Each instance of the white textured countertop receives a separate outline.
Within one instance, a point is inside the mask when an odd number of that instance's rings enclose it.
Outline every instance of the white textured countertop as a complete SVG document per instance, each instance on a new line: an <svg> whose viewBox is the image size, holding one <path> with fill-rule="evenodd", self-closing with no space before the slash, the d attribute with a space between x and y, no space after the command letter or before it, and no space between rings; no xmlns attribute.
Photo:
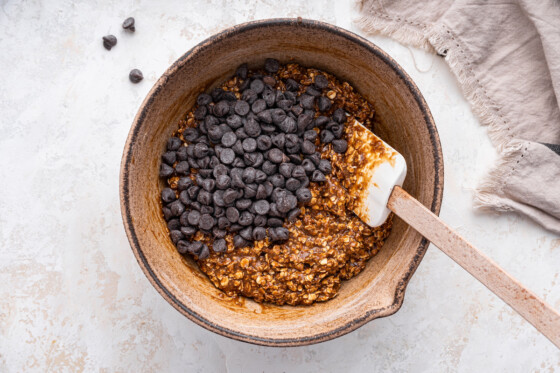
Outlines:
<svg viewBox="0 0 560 373"><path fill-rule="evenodd" d="M0 371L207 372L255 372L490 371L519 372L560 370L560 352L518 315L434 247L430 248L408 287L402 309L392 317L376 320L348 335L326 343L298 348L266 348L243 343L218 336L192 323L171 307L152 287L136 263L125 236L119 209L118 178L122 149L133 118L143 98L168 65L200 41L226 27L251 20L274 17L304 17L322 20L356 31L351 21L355 14L351 2L337 1L175 1L45 1L21 2L2 0L0 4L0 307ZM560 310L560 238L516 215L492 216L473 212L471 190L495 159L494 150L442 59L382 37L369 38L396 59L416 82L430 106L440 134L445 163L445 187L441 217L540 296ZM101 36L114 32L119 43L110 53L101 46ZM127 16L135 16L138 30L132 35L124 33L120 25ZM141 68L146 78L139 85L130 84L127 75L131 68Z"/></svg>

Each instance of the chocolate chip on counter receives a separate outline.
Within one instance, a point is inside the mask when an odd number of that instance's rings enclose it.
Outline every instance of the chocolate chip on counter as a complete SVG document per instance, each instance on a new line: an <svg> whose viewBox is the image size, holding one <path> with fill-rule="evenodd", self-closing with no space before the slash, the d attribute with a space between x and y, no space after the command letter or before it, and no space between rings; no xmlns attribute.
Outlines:
<svg viewBox="0 0 560 373"><path fill-rule="evenodd" d="M162 163L160 167L159 176L163 178L167 178L173 175L174 171L174 169L170 166L164 163Z"/></svg>
<svg viewBox="0 0 560 373"><path fill-rule="evenodd" d="M247 79L248 75L248 64L246 63L242 63L244 64L239 65L235 73L236 76L242 79Z"/></svg>
<svg viewBox="0 0 560 373"><path fill-rule="evenodd" d="M312 198L312 194L310 190L306 188L301 188L296 191L296 196L299 202L306 203L310 202Z"/></svg>
<svg viewBox="0 0 560 373"><path fill-rule="evenodd" d="M129 80L133 83L139 83L142 79L143 81L143 76L142 72L138 69L132 69L129 74Z"/></svg>
<svg viewBox="0 0 560 373"><path fill-rule="evenodd" d="M218 253L225 252L227 249L227 244L225 239L221 238L214 240L212 246L213 251Z"/></svg>
<svg viewBox="0 0 560 373"><path fill-rule="evenodd" d="M135 30L135 19L132 17L127 17L129 18L125 19L122 25L122 28L129 31L134 32Z"/></svg>
<svg viewBox="0 0 560 373"><path fill-rule="evenodd" d="M340 154L345 153L348 147L348 144L346 140L342 139L337 139L332 141L332 147L335 152Z"/></svg>
<svg viewBox="0 0 560 373"><path fill-rule="evenodd" d="M107 35L102 38L103 42L103 47L104 45L105 49L110 50L117 44L117 38L113 35Z"/></svg>
<svg viewBox="0 0 560 373"><path fill-rule="evenodd" d="M322 75L316 75L313 83L315 87L321 90L327 88L328 84L328 80L327 80L326 76Z"/></svg>
<svg viewBox="0 0 560 373"><path fill-rule="evenodd" d="M331 108L332 104L332 103L329 98L328 98L324 96L321 96L317 98L317 106L320 112L321 110L322 112L327 111Z"/></svg>
<svg viewBox="0 0 560 373"><path fill-rule="evenodd" d="M169 188L164 188L161 193L161 197L164 203L169 203L175 200L176 198L175 192L173 189Z"/></svg>
<svg viewBox="0 0 560 373"><path fill-rule="evenodd" d="M261 79L256 79L252 81L249 88L257 94L259 94L263 92L265 86ZM264 99L263 102L264 104Z"/></svg>

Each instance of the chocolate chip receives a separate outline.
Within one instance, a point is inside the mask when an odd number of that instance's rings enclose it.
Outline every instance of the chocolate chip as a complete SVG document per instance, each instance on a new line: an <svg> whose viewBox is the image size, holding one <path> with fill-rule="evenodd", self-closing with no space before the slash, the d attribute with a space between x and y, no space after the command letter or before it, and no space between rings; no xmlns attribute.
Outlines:
<svg viewBox="0 0 560 373"><path fill-rule="evenodd" d="M234 191L236 190L230 188L225 191L223 195L223 199L226 205L229 205L233 203L237 198L237 191Z"/></svg>
<svg viewBox="0 0 560 373"><path fill-rule="evenodd" d="M252 89L247 89L243 91L242 96L242 100L243 100L249 103L250 105L254 103L258 98L258 94Z"/></svg>
<svg viewBox="0 0 560 373"><path fill-rule="evenodd" d="M235 130L243 126L243 123L241 117L235 114L231 115L230 115L226 118L226 122L229 127Z"/></svg>
<svg viewBox="0 0 560 373"><path fill-rule="evenodd" d="M281 227L277 227L279 228L270 228L269 231L269 236L270 234L272 240L275 241L284 241L288 239L289 237L289 232L287 228Z"/></svg>
<svg viewBox="0 0 560 373"><path fill-rule="evenodd" d="M182 143L180 139L176 137L170 137L167 142L167 150L172 151L176 151L180 148Z"/></svg>
<svg viewBox="0 0 560 373"><path fill-rule="evenodd" d="M185 226L180 228L181 233L185 236L191 236L195 234L196 232L196 228L191 226Z"/></svg>
<svg viewBox="0 0 560 373"><path fill-rule="evenodd" d="M269 58L268 57L265 61L264 67L267 72L272 73L276 73L279 69L279 61L275 59Z"/></svg>
<svg viewBox="0 0 560 373"><path fill-rule="evenodd" d="M171 219L170 221L169 219L167 226L170 231L173 230L179 230L181 226L179 219Z"/></svg>
<svg viewBox="0 0 560 373"><path fill-rule="evenodd" d="M292 194L287 194L285 195L281 195L276 203L277 208L280 213L286 213L297 206L297 197Z"/></svg>
<svg viewBox="0 0 560 373"><path fill-rule="evenodd" d="M326 144L331 143L334 139L335 138L333 133L330 131L325 129L320 132L320 139L322 143Z"/></svg>
<svg viewBox="0 0 560 373"><path fill-rule="evenodd" d="M274 90L267 87L262 94L262 97L268 107L273 107L275 103L276 99L276 94Z"/></svg>
<svg viewBox="0 0 560 373"><path fill-rule="evenodd" d="M223 190L229 188L231 185L231 178L227 175L219 175L216 179L216 187Z"/></svg>
<svg viewBox="0 0 560 373"><path fill-rule="evenodd" d="M289 80L288 78L285 84L287 90L290 91L295 91L299 90L299 83L295 81L296 80L290 78Z"/></svg>
<svg viewBox="0 0 560 373"><path fill-rule="evenodd" d="M300 214L301 212L302 211L298 208L296 208L292 210L287 214L287 220L290 222L294 222Z"/></svg>
<svg viewBox="0 0 560 373"><path fill-rule="evenodd" d="M244 226L248 226L252 224L254 219L254 215L248 211L243 211L240 215L238 222L240 225Z"/></svg>
<svg viewBox="0 0 560 373"><path fill-rule="evenodd" d="M321 96L317 98L317 106L320 112L321 111L327 111L331 108L332 104L332 103L329 98L328 98L324 96Z"/></svg>
<svg viewBox="0 0 560 373"><path fill-rule="evenodd" d="M306 188L301 188L296 191L296 196L299 202L306 203L310 202L312 198L312 194L310 190Z"/></svg>
<svg viewBox="0 0 560 373"><path fill-rule="evenodd" d="M313 154L315 151L315 145L313 142L306 140L305 139L301 146L301 152L304 154Z"/></svg>
<svg viewBox="0 0 560 373"><path fill-rule="evenodd" d="M199 211L195 210L191 210L188 214L188 223L193 226L198 226L200 219L201 215Z"/></svg>
<svg viewBox="0 0 560 373"><path fill-rule="evenodd" d="M301 184L302 183L298 180L294 178L290 178L287 180L285 185L287 190L294 192L300 188Z"/></svg>
<svg viewBox="0 0 560 373"><path fill-rule="evenodd" d="M200 209L201 214L213 214L214 212L214 208L210 206L206 205L202 205Z"/></svg>
<svg viewBox="0 0 560 373"><path fill-rule="evenodd" d="M221 141L222 145L226 147L230 147L234 145L236 143L237 139L237 137L234 132L227 132L222 136Z"/></svg>
<svg viewBox="0 0 560 373"><path fill-rule="evenodd" d="M205 93L201 93L197 98L197 104L200 106L207 105L211 103L212 101L212 97L209 95Z"/></svg>
<svg viewBox="0 0 560 373"><path fill-rule="evenodd" d="M171 219L172 218L172 214L170 209L166 207L163 207L162 209L164 217L165 220L167 221Z"/></svg>
<svg viewBox="0 0 560 373"><path fill-rule="evenodd" d="M302 160L299 154L292 154L288 156L288 157L291 162L296 165L300 165L302 162Z"/></svg>
<svg viewBox="0 0 560 373"><path fill-rule="evenodd" d="M338 108L340 109L335 110L332 116L333 119L337 122L341 124L346 122L346 113L342 108Z"/></svg>
<svg viewBox="0 0 560 373"><path fill-rule="evenodd" d="M176 198L176 196L174 190L170 188L164 188L161 193L161 197L164 202L167 203L174 201Z"/></svg>
<svg viewBox="0 0 560 373"><path fill-rule="evenodd" d="M182 146L177 150L176 154L178 162L179 161L186 161L188 157L187 150L187 148L183 146Z"/></svg>
<svg viewBox="0 0 560 373"><path fill-rule="evenodd" d="M275 147L268 152L268 154L267 158L272 162L277 164L281 163L284 159L285 156L283 152Z"/></svg>
<svg viewBox="0 0 560 373"><path fill-rule="evenodd" d="M107 35L102 38L103 42L103 47L104 45L105 49L110 50L117 44L117 38L113 35Z"/></svg>
<svg viewBox="0 0 560 373"><path fill-rule="evenodd" d="M299 96L299 100L301 107L303 107L305 109L313 109L314 107L314 102L315 98L313 96L306 94Z"/></svg>
<svg viewBox="0 0 560 373"><path fill-rule="evenodd" d="M174 169L170 166L164 163L162 163L160 167L159 176L163 178L167 178L173 175L174 171Z"/></svg>
<svg viewBox="0 0 560 373"><path fill-rule="evenodd" d="M250 118L246 122L243 127L247 135L254 138L258 137L261 133L261 127L259 123L254 119Z"/></svg>
<svg viewBox="0 0 560 373"><path fill-rule="evenodd" d="M253 229L252 234L252 239L256 241L264 240L266 237L266 229L262 227L257 227Z"/></svg>
<svg viewBox="0 0 560 373"><path fill-rule="evenodd" d="M272 122L277 125L281 123L285 120L286 116L286 114L284 110L278 108L276 109L271 109L270 113L271 113Z"/></svg>
<svg viewBox="0 0 560 373"><path fill-rule="evenodd" d="M241 248L245 247L249 245L249 242L243 238L239 235L235 235L233 239L233 243L235 248Z"/></svg>
<svg viewBox="0 0 560 373"><path fill-rule="evenodd" d="M342 139L337 139L332 141L332 147L335 152L340 154L345 153L348 147L348 144L346 140Z"/></svg>
<svg viewBox="0 0 560 373"><path fill-rule="evenodd" d="M251 241L253 240L252 236L253 230L253 228L251 227L247 227L239 231L239 235L246 240Z"/></svg>
<svg viewBox="0 0 560 373"><path fill-rule="evenodd" d="M241 199L237 201L236 201L235 205L237 209L241 210L245 210L249 208L252 204L252 201L249 199Z"/></svg>
<svg viewBox="0 0 560 373"><path fill-rule="evenodd" d="M263 199L262 200L258 200L258 201L254 203L254 209L257 214L261 215L265 215L269 212L270 208L270 205L268 201Z"/></svg>
<svg viewBox="0 0 560 373"><path fill-rule="evenodd" d="M302 165L294 167L291 176L298 179L306 176L306 171L304 166ZM305 159L304 162L306 161Z"/></svg>
<svg viewBox="0 0 560 373"><path fill-rule="evenodd" d="M246 152L254 152L257 148L257 141L253 138L246 138L248 139L244 139L242 143L243 150Z"/></svg>
<svg viewBox="0 0 560 373"><path fill-rule="evenodd" d="M278 127L282 132L287 133L295 133L297 130L297 126L296 122L292 117L288 116L279 124L278 123Z"/></svg>
<svg viewBox="0 0 560 373"><path fill-rule="evenodd" d="M332 171L332 166L330 161L325 159L321 159L318 166L318 170L325 174L330 174Z"/></svg>
<svg viewBox="0 0 560 373"><path fill-rule="evenodd" d="M143 81L143 76L142 72L138 69L132 69L129 74L129 80L133 83L139 83L142 79Z"/></svg>
<svg viewBox="0 0 560 373"><path fill-rule="evenodd" d="M240 78L243 79L247 79L248 73L248 64L246 63L242 63L236 70L235 75Z"/></svg>
<svg viewBox="0 0 560 373"><path fill-rule="evenodd" d="M262 171L266 174L270 176L276 173L277 171L277 165L273 163L268 160L267 160L265 161L264 161L261 167Z"/></svg>
<svg viewBox="0 0 560 373"><path fill-rule="evenodd" d="M198 255L198 259L203 260L201 259L206 259L209 255L210 254L208 246L205 244L203 244L201 249Z"/></svg>
<svg viewBox="0 0 560 373"><path fill-rule="evenodd" d="M250 85L251 90L252 90L257 94L259 94L263 92L265 86L261 79L256 79L252 81ZM264 99L263 102L264 104Z"/></svg>
<svg viewBox="0 0 560 373"><path fill-rule="evenodd" d="M285 185L285 179L282 175L278 174L276 174L269 177L269 181L274 185L272 186L283 188Z"/></svg>
<svg viewBox="0 0 560 373"><path fill-rule="evenodd" d="M227 244L225 240L226 239L220 238L213 241L212 247L213 251L218 253L225 252L227 249Z"/></svg>
<svg viewBox="0 0 560 373"><path fill-rule="evenodd" d="M230 226L231 224L231 222L225 217L222 217L218 218L218 225L217 225L219 229L224 229Z"/></svg>
<svg viewBox="0 0 560 373"><path fill-rule="evenodd" d="M235 158L235 154L233 150L229 148L225 148L227 149L223 149L220 155L220 161L225 164L232 164Z"/></svg>
<svg viewBox="0 0 560 373"><path fill-rule="evenodd" d="M306 89L306 94L308 94L315 97L320 96L321 92L313 87L314 86L308 86Z"/></svg>
<svg viewBox="0 0 560 373"><path fill-rule="evenodd" d="M135 31L135 19L132 17L126 18L122 25L123 29L133 32Z"/></svg>
<svg viewBox="0 0 560 373"><path fill-rule="evenodd" d="M168 206L173 216L178 217L182 215L185 211L185 207L183 203L179 200L176 200L171 203Z"/></svg>
<svg viewBox="0 0 560 373"><path fill-rule="evenodd" d="M249 111L251 109L249 104L245 101L241 100L239 100L235 103L234 108L235 113L241 116L245 116Z"/></svg>
<svg viewBox="0 0 560 373"><path fill-rule="evenodd" d="M311 180L311 181L316 182L322 182L326 181L325 175L320 171L319 170L315 170L312 175Z"/></svg>
<svg viewBox="0 0 560 373"><path fill-rule="evenodd" d="M314 81L314 86L321 90L327 88L328 84L328 80L327 80L326 76L322 75L316 75Z"/></svg>

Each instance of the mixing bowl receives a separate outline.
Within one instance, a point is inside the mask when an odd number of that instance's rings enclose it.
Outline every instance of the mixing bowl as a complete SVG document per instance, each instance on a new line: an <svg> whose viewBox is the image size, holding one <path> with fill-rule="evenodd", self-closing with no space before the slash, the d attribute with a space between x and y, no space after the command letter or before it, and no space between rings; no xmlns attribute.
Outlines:
<svg viewBox="0 0 560 373"><path fill-rule="evenodd" d="M170 240L162 214L159 197L163 184L158 175L160 159L168 138L177 127L177 122L194 104L197 96L203 89L211 89L233 74L238 65L247 61L250 67L261 66L266 58L275 58L284 63L291 61L326 71L351 84L374 105L377 115L376 133L404 156L409 169L404 189L437 214L441 205L443 186L443 168L441 148L437 131L430 112L416 85L394 60L372 43L348 31L322 22L298 19L272 19L247 23L230 28L200 43L177 60L155 84L142 104L135 118L125 145L120 174L120 197L124 225L133 251L141 268L158 292L176 309L192 321L219 334L243 341L270 346L296 346L325 341L347 333L374 319L391 315L401 307L408 282L425 254L428 242L400 219L395 219L392 232L379 253L369 261L364 271L354 278L344 282L337 297L329 301L307 306L279 306L256 303L249 298L237 303L224 296L203 274L192 259L182 257Z"/></svg>

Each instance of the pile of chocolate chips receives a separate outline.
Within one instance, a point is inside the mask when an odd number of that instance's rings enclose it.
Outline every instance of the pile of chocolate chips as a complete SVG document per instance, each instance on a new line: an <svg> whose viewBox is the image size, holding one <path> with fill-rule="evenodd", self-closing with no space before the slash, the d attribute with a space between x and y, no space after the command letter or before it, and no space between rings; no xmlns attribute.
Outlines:
<svg viewBox="0 0 560 373"><path fill-rule="evenodd" d="M316 149L316 143L331 144L334 152L343 153L347 150L347 141L342 138L347 114L341 109L336 109L330 118L319 114L331 109L332 101L323 94L329 83L324 75L316 76L313 83L299 97L300 84L291 78L285 81L286 92L275 89L276 81L272 75L250 74L247 65L243 64L236 70L236 75L242 82L240 87L241 99L237 99L234 93L217 88L209 94L199 94L195 113L196 128L186 128L182 134L185 143L178 137L171 137L167 143L167 150L162 156L160 176L165 179L178 175L177 191L165 187L161 194L164 215L173 241L181 254L190 253L204 260L209 254L208 245L191 239L198 230L210 236L214 239L211 249L216 252L227 251L225 235L234 232L233 243L236 248L244 247L267 237L273 242L281 242L289 239L289 230L283 226L286 221L295 221L301 213L300 206L310 203L312 195L308 187L310 183L327 181L325 176L333 171L330 160L322 159ZM267 74L275 74L279 68L279 61L267 58L264 68Z"/></svg>

